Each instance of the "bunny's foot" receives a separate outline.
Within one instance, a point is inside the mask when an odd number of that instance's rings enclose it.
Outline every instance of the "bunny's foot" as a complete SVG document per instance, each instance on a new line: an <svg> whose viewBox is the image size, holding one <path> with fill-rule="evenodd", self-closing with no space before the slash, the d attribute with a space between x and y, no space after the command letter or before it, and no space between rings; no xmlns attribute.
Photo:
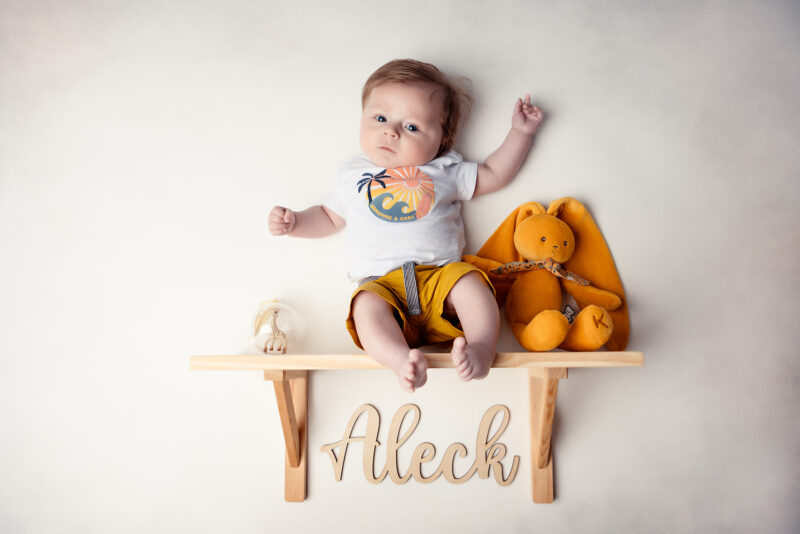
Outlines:
<svg viewBox="0 0 800 534"><path fill-rule="evenodd" d="M551 350L560 345L565 338L569 329L569 323L562 313L556 310L544 310L538 314L526 325L518 323L511 323L512 329L521 345L528 350L534 352L542 352Z"/></svg>
<svg viewBox="0 0 800 534"><path fill-rule="evenodd" d="M574 322L563 343L560 344L559 348L572 351L591 351L599 349L608 341L613 331L613 322L611 317L605 309L595 305L588 305L575 318Z"/></svg>

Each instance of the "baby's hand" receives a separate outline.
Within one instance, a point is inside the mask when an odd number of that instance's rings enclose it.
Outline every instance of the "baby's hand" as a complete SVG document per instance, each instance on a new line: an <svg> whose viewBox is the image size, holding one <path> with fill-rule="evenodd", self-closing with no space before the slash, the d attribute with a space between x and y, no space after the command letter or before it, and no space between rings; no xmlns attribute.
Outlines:
<svg viewBox="0 0 800 534"><path fill-rule="evenodd" d="M517 130L527 135L534 135L543 120L543 111L537 106L532 106L530 102L530 95L526 94L524 100L518 99L515 104L512 116L512 128Z"/></svg>
<svg viewBox="0 0 800 534"><path fill-rule="evenodd" d="M268 218L268 225L271 234L277 236L285 235L291 232L295 225L296 219L295 214L292 210L279 206L275 206L271 211Z"/></svg>

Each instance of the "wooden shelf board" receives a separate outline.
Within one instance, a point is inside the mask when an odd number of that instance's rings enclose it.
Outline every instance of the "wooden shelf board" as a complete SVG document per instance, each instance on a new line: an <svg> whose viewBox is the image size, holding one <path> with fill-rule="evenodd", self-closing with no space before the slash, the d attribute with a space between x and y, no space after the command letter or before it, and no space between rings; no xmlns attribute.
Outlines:
<svg viewBox="0 0 800 534"><path fill-rule="evenodd" d="M387 369L364 354L312 354L260 355L200 355L191 357L190 370L273 370L277 371L300 370L324 370ZM540 353L520 352L512 352L498 353L493 368L545 368L614 367L644 366L643 352L627 351L608 352L544 352ZM454 367L448 353L425 353L430 368L450 368Z"/></svg>

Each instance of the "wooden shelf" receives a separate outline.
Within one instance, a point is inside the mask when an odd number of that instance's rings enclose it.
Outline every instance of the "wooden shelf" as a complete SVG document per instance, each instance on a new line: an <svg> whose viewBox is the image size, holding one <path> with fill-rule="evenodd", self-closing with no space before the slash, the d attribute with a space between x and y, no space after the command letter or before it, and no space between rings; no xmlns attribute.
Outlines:
<svg viewBox="0 0 800 534"><path fill-rule="evenodd" d="M265 380L273 381L285 444L285 501L300 502L306 499L307 437L307 393L309 372L315 370L362 370L386 368L363 354L256 355L223 355L191 356L191 370L236 370L261 371ZM631 351L611 352L548 352L540 353L518 352L498 353L493 368L517 368L526 370L529 378L531 455L531 484L533 501L539 503L551 503L554 497L553 478L553 457L550 445L559 379L568 378L568 368L628 367L645 365L643 353ZM448 353L425 353L429 368L454 368Z"/></svg>
<svg viewBox="0 0 800 534"><path fill-rule="evenodd" d="M291 355L280 355L192 356L190 369L197 370L348 370L387 369L365 354L325 354ZM625 351L621 352L547 352L540 353L520 352L498 353L492 368L563 368L643 366L644 360L642 352ZM430 368L454 368L449 353L424 353Z"/></svg>

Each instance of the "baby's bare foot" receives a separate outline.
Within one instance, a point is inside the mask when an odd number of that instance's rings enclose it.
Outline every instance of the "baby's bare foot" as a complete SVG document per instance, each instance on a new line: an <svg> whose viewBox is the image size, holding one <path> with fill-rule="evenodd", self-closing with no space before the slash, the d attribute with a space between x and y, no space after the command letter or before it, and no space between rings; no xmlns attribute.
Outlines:
<svg viewBox="0 0 800 534"><path fill-rule="evenodd" d="M427 361L420 350L416 349L409 350L408 359L400 365L399 371L396 371L401 386L408 392L414 392L416 388L423 386L427 380L427 370L428 366Z"/></svg>
<svg viewBox="0 0 800 534"><path fill-rule="evenodd" d="M459 337L454 340L451 354L451 358L457 370L458 376L465 381L484 378L488 373L495 356L494 352L474 344L468 345L464 337Z"/></svg>

